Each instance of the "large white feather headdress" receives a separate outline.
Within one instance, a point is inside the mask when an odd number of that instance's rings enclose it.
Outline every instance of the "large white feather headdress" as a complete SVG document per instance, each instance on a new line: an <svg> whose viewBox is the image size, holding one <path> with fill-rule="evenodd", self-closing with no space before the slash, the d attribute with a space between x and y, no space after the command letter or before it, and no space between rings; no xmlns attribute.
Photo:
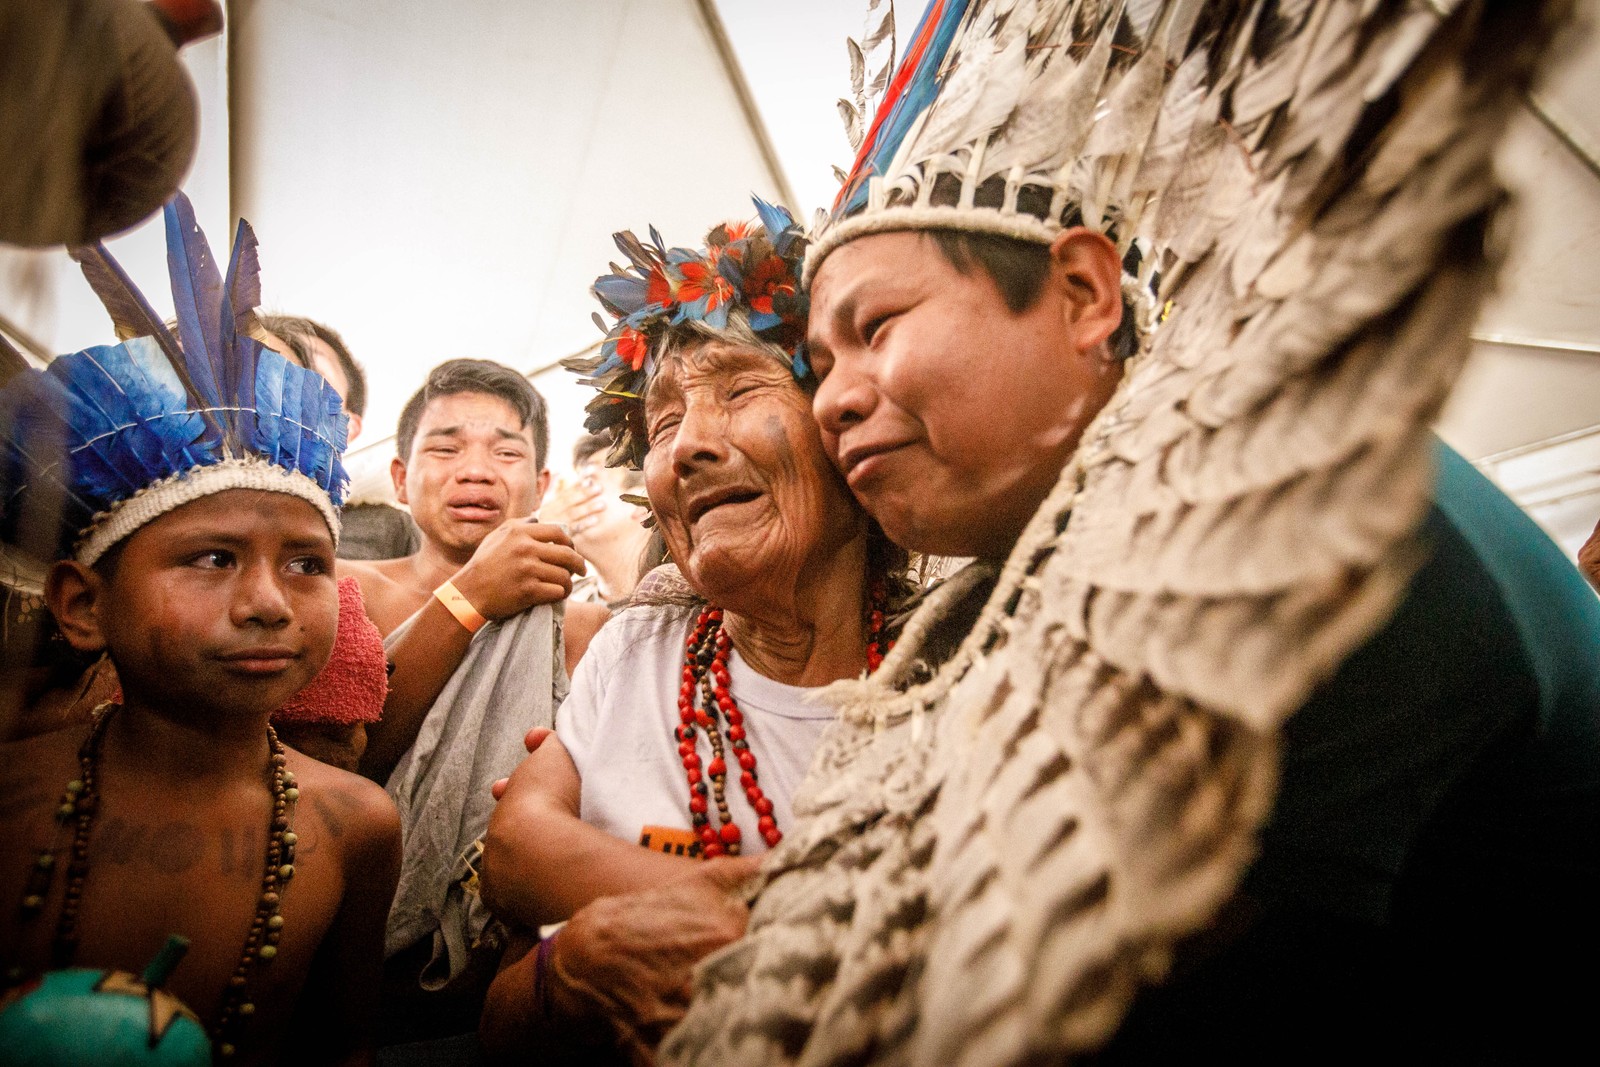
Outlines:
<svg viewBox="0 0 1600 1067"><path fill-rule="evenodd" d="M864 85L868 50L852 48L858 102L840 101L858 156L831 211L818 226L807 265L811 275L839 244L869 233L912 228L951 228L1049 242L1064 226L1080 223L1113 236L1125 254L1138 238L1188 227L1179 197L1159 223L1152 212L1196 133L1205 134L1216 124L1218 60L1212 49L1188 47L1190 41L1230 38L1228 22L1260 14L1249 5L1210 4L1192 0L1072 4L1049 0L932 0L892 80L879 75ZM1295 70L1279 64L1274 73L1292 89ZM1295 14L1266 15L1288 26ZM865 95L875 84L883 87L876 101ZM873 47L886 35L881 30L866 40Z"/></svg>

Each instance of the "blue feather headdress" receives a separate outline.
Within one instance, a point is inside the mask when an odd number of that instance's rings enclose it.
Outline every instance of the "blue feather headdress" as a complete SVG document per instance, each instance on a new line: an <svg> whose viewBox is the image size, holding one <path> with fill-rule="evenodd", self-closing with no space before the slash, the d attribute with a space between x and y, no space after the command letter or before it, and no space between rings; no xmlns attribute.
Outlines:
<svg viewBox="0 0 1600 1067"><path fill-rule="evenodd" d="M261 295L255 238L249 224L241 220L225 280L220 272L187 198L181 192L164 208L169 268L176 310L176 338L101 244L71 250L110 314L122 344L96 347L54 360L46 370L18 372L0 392L0 424L8 427L0 447L0 539L41 548L41 513L49 552L91 564L143 524L184 504L233 487L282 492L301 497L317 507L338 539L338 512L348 481L340 459L346 442L346 421L337 392L316 373L291 363L246 333Z"/></svg>
<svg viewBox="0 0 1600 1067"><path fill-rule="evenodd" d="M613 234L617 246L629 260L628 268L613 264L611 273L597 278L590 290L613 320L609 324L596 313L595 322L607 335L597 356L566 359L563 364L601 392L587 407L586 429L613 437L608 463L641 467L646 449L642 399L668 337L684 328L718 331L728 328L731 314L738 313L758 339L782 349L797 380L810 375L804 344L808 303L798 284L807 241L788 211L753 197L760 222L720 224L709 232L704 249L668 248L652 226L648 245L630 231Z"/></svg>

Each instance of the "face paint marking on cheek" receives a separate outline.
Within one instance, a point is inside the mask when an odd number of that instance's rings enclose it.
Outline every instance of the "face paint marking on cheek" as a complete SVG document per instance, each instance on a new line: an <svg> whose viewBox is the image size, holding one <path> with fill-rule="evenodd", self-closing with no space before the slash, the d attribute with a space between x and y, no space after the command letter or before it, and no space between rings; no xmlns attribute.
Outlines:
<svg viewBox="0 0 1600 1067"><path fill-rule="evenodd" d="M790 436L787 432L784 419L779 414L769 414L763 421L762 427L763 435L777 459L781 472L788 478L792 479L799 476L799 466L791 444Z"/></svg>

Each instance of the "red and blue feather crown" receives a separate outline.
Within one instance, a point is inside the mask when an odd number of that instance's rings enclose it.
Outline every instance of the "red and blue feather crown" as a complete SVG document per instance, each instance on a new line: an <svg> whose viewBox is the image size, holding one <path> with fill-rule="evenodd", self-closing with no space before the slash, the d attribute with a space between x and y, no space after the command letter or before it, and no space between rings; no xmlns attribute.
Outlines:
<svg viewBox="0 0 1600 1067"><path fill-rule="evenodd" d="M641 466L647 446L642 424L644 394L669 336L685 330L716 331L728 328L731 314L740 316L758 338L784 351L797 380L810 374L804 346L808 301L799 284L807 241L791 215L783 208L753 197L759 222L727 222L712 228L702 249L668 248L653 226L648 244L627 230L613 236L629 265L611 264L611 272L596 279L590 290L613 321L593 317L606 336L597 356L569 358L563 364L601 392L587 407L586 430L612 437L609 464Z"/></svg>

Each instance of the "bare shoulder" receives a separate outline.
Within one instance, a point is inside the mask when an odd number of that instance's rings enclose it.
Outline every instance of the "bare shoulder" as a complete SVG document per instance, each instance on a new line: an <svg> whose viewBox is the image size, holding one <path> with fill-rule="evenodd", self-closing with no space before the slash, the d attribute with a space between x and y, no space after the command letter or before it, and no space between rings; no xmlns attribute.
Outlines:
<svg viewBox="0 0 1600 1067"><path fill-rule="evenodd" d="M402 572L394 565L404 562L400 560L351 560L339 559L335 561L335 577L354 577L361 586L364 598L374 593L381 595L401 586Z"/></svg>
<svg viewBox="0 0 1600 1067"><path fill-rule="evenodd" d="M369 582L381 580L383 576L375 565L377 561L359 560L351 560L339 558L335 560L335 574L337 578L354 577L362 587L364 592Z"/></svg>
<svg viewBox="0 0 1600 1067"><path fill-rule="evenodd" d="M366 864L397 862L400 848L400 826L398 812L393 801L381 786L367 778L323 763L291 749L288 754L288 767L294 773L300 793L300 803L313 811L325 830L351 862Z"/></svg>
<svg viewBox="0 0 1600 1067"><path fill-rule="evenodd" d="M566 606L563 634L566 645L566 657L569 674L573 671L595 635L611 617L611 612L604 607L597 604L569 601Z"/></svg>
<svg viewBox="0 0 1600 1067"><path fill-rule="evenodd" d="M76 756L90 730L90 723L71 722L49 731L19 739L0 742L0 780L11 781L28 779L51 773L58 765L75 764Z"/></svg>
<svg viewBox="0 0 1600 1067"><path fill-rule="evenodd" d="M426 601L426 595L420 595L404 580L409 573L410 563L408 556L392 560L337 560L335 571L337 577L354 577L359 585L367 614L385 637L408 618Z"/></svg>
<svg viewBox="0 0 1600 1067"><path fill-rule="evenodd" d="M392 582L376 568L371 561L364 561L337 559L335 563L335 575L339 578L353 577L360 588L363 602L370 616L375 601L383 595L383 585Z"/></svg>
<svg viewBox="0 0 1600 1067"><path fill-rule="evenodd" d="M66 782L77 776L77 754L88 733L88 724L73 723L39 735L0 743L0 823L13 829L35 815L55 810Z"/></svg>
<svg viewBox="0 0 1600 1067"><path fill-rule="evenodd" d="M87 732L86 728L62 727L50 732L0 744L0 844L0 902L14 908L28 891L29 879L41 850L55 848L60 840L57 812L64 800L66 783L79 777L76 754ZM14 964L30 934L26 924L0 922L0 958ZM44 963L44 948L40 946L39 963Z"/></svg>

